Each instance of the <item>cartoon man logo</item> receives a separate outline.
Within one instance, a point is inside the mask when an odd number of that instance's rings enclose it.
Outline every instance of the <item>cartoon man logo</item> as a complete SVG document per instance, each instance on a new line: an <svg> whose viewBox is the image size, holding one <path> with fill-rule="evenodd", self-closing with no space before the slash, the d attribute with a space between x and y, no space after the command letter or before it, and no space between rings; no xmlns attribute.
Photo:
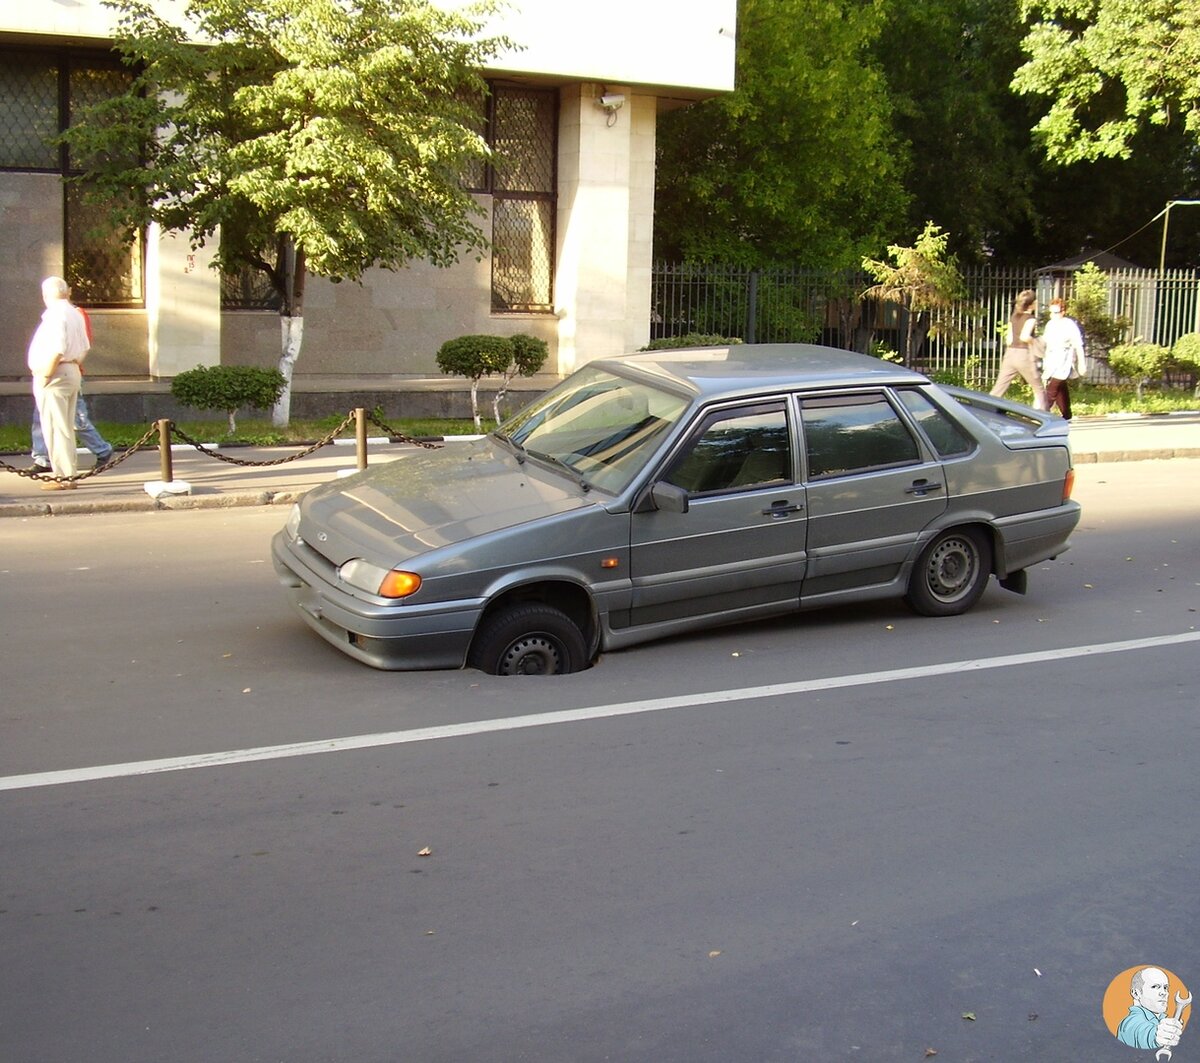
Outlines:
<svg viewBox="0 0 1200 1063"><path fill-rule="evenodd" d="M1113 1032L1118 1040L1131 1048L1156 1050L1156 1060L1170 1060L1173 1048L1178 1045L1184 1029L1183 1014L1192 999L1190 991L1185 997L1181 991L1182 985L1176 978L1175 1004L1174 1015L1167 1015L1172 976L1160 968L1149 966L1132 969L1124 975L1131 975L1128 985L1132 1004ZM1124 980L1120 974L1110 987L1108 997L1121 993L1119 983ZM1110 1031L1114 1027L1110 1019ZM1106 1012L1111 1010L1106 1003Z"/></svg>

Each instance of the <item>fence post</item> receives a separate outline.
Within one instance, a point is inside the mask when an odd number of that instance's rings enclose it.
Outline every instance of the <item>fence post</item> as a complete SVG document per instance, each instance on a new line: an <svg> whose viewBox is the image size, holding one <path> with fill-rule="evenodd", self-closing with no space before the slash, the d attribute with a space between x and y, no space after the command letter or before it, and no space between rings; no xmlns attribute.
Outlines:
<svg viewBox="0 0 1200 1063"><path fill-rule="evenodd" d="M752 344L756 342L758 291L759 274L758 270L752 270L749 275L747 322L745 342Z"/></svg>
<svg viewBox="0 0 1200 1063"><path fill-rule="evenodd" d="M163 483L169 484L173 482L172 454L170 440L170 431L171 421L167 419L161 419L157 422L159 433L160 467L160 478Z"/></svg>
<svg viewBox="0 0 1200 1063"><path fill-rule="evenodd" d="M354 410L355 419L357 467L360 471L367 468L367 447L366 412L364 408L359 407Z"/></svg>

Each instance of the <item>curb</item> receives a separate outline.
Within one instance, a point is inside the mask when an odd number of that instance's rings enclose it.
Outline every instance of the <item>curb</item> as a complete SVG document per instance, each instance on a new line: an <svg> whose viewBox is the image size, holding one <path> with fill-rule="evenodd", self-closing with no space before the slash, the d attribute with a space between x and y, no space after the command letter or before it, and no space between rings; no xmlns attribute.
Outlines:
<svg viewBox="0 0 1200 1063"><path fill-rule="evenodd" d="M0 504L0 518L13 517L69 516L89 514L243 508L294 504L305 494L305 490L281 490L277 491L243 492L195 496L167 496L157 499L148 496L144 498L81 500Z"/></svg>

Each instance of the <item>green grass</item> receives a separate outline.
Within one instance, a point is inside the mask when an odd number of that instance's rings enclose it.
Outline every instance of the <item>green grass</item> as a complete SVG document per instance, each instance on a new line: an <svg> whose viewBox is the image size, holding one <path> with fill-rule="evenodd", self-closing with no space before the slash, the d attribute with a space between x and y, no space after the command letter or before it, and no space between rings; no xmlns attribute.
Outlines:
<svg viewBox="0 0 1200 1063"><path fill-rule="evenodd" d="M275 428L268 420L238 419L236 435L228 436L226 419L178 421L176 426L193 439L208 443L239 443L262 446L275 445L302 445L323 439L341 424L344 418L340 415L313 420L295 420L286 428ZM471 419L409 419L380 417L381 421L398 433L418 438L424 438L476 433ZM116 447L127 447L142 438L152 427L151 423L123 424L101 421L95 423L102 436ZM30 444L29 425L0 426L0 453L13 454L29 453ZM381 436L383 431L369 421L366 429L369 436ZM354 428L353 423L340 433L341 438L354 438ZM484 431L491 427L489 420L484 418Z"/></svg>

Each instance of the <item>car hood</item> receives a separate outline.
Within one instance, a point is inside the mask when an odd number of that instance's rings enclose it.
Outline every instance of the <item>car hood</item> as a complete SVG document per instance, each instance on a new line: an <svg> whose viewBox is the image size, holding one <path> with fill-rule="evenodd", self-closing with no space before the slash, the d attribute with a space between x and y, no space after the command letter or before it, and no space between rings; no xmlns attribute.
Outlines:
<svg viewBox="0 0 1200 1063"><path fill-rule="evenodd" d="M522 465L508 449L490 438L464 443L452 443L436 450L420 450L310 491L302 500L299 536L336 566L357 557L388 566L443 547L542 518L598 504L599 500L570 478L529 460Z"/></svg>

